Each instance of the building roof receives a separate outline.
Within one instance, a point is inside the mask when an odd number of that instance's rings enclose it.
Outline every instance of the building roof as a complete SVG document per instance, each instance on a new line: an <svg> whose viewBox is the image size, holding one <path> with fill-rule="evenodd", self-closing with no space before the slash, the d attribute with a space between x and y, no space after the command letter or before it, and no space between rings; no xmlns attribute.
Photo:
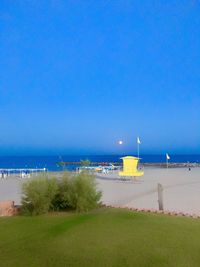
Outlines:
<svg viewBox="0 0 200 267"><path fill-rule="evenodd" d="M137 157L132 156L126 156L119 159L142 159Z"/></svg>

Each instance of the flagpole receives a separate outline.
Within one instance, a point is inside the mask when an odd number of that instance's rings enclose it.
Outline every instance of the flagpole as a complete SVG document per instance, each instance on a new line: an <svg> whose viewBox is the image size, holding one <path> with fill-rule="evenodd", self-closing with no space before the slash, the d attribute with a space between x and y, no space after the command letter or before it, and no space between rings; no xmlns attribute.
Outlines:
<svg viewBox="0 0 200 267"><path fill-rule="evenodd" d="M139 156L140 152L140 148L139 147L141 143L139 137L137 137L137 153L138 159L140 155Z"/></svg>
<svg viewBox="0 0 200 267"><path fill-rule="evenodd" d="M168 165L170 157L169 156L167 152L166 154L166 162L167 168L168 170Z"/></svg>

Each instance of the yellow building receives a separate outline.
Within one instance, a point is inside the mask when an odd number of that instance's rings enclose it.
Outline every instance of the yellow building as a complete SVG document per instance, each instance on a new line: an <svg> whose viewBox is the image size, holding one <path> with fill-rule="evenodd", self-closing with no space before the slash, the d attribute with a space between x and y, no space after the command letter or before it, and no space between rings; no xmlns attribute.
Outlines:
<svg viewBox="0 0 200 267"><path fill-rule="evenodd" d="M120 158L123 160L123 171L121 172L119 172L119 176L126 177L136 177L144 175L144 172L142 171L138 171L138 168L137 170L139 158L131 156L127 156L125 157Z"/></svg>

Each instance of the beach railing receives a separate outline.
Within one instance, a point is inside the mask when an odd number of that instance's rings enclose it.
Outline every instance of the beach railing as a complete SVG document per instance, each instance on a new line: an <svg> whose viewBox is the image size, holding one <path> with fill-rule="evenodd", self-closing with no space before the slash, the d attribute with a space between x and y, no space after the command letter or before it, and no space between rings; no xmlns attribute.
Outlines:
<svg viewBox="0 0 200 267"><path fill-rule="evenodd" d="M0 168L0 175L1 179L5 179L9 176L18 175L21 177L19 178L27 178L31 176L32 174L36 174L40 172L45 172L48 170L45 168Z"/></svg>

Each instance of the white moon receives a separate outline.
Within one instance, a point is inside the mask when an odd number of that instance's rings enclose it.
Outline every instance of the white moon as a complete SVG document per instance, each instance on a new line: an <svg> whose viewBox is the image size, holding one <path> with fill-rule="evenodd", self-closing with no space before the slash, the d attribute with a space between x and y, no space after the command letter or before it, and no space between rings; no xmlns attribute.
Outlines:
<svg viewBox="0 0 200 267"><path fill-rule="evenodd" d="M123 143L123 141L121 140L117 142L119 143L117 144L122 145Z"/></svg>

